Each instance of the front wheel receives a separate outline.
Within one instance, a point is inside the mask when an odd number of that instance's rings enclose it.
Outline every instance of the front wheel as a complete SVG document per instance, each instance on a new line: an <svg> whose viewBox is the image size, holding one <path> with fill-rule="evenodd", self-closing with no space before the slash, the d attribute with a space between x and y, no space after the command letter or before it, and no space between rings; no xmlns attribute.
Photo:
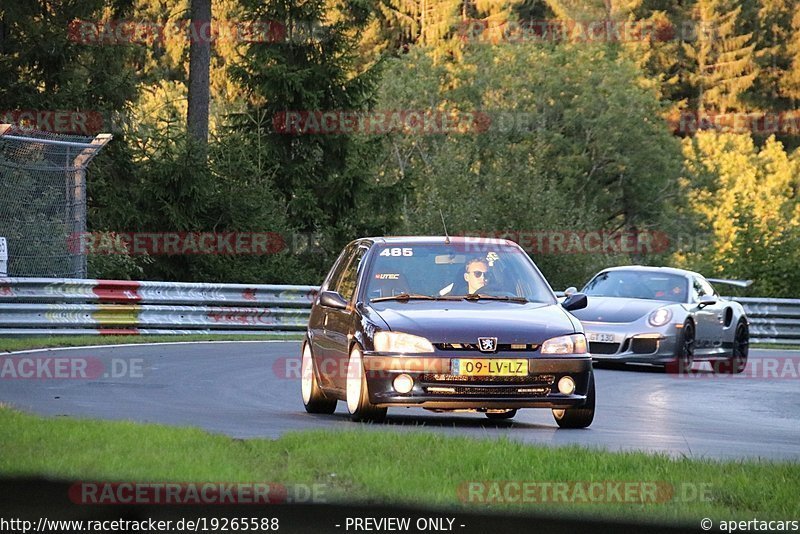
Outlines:
<svg viewBox="0 0 800 534"><path fill-rule="evenodd" d="M368 421L381 422L385 417L387 412L387 408L379 408L372 404L369 399L366 377L363 365L361 352L358 346L354 346L351 352L348 364L346 384L346 399L347 407L353 421Z"/></svg>
<svg viewBox="0 0 800 534"><path fill-rule="evenodd" d="M560 428L585 428L591 425L593 421L595 410L595 389L593 373L590 372L586 403L580 407L565 409L553 409L552 412L555 420Z"/></svg>
<svg viewBox="0 0 800 534"><path fill-rule="evenodd" d="M695 334L695 327L692 321L687 319L678 337L674 360L666 365L666 372L674 374L690 374L694 360L696 335Z"/></svg>

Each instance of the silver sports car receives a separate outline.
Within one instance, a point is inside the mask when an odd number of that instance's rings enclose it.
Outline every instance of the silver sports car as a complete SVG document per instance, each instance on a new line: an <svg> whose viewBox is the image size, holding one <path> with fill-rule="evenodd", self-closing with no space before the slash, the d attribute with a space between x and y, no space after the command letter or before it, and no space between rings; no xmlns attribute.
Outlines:
<svg viewBox="0 0 800 534"><path fill-rule="evenodd" d="M666 267L624 266L604 270L595 275L582 290L588 297L588 307L571 312L583 323L593 360L598 361L629 363L644 363L665 366L670 372L689 372L693 361L710 360L715 371L727 373L741 373L747 365L749 338L748 321L743 308L739 303L721 298L706 278L694 272ZM750 282L714 280L719 282L745 286ZM573 293L576 288L569 288L566 293Z"/></svg>

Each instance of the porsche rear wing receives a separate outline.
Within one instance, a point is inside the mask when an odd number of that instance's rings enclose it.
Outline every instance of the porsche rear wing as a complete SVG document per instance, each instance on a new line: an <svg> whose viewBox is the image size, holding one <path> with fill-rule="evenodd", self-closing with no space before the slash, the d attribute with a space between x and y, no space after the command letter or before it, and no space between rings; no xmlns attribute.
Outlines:
<svg viewBox="0 0 800 534"><path fill-rule="evenodd" d="M713 284L721 284L733 286L742 288L746 288L753 284L753 280L736 280L726 279L710 278L706 279Z"/></svg>

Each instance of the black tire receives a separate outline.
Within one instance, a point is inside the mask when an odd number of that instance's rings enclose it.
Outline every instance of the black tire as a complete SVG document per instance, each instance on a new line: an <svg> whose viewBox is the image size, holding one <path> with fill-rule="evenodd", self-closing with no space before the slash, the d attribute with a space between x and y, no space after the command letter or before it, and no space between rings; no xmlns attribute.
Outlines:
<svg viewBox="0 0 800 534"><path fill-rule="evenodd" d="M347 372L346 403L352 420L358 422L380 422L385 419L387 412L387 408L381 408L377 407L370 402L366 377L361 356L361 349L355 345L351 351Z"/></svg>
<svg viewBox="0 0 800 534"><path fill-rule="evenodd" d="M511 409L501 413L485 413L486 417L491 420L504 420L511 419L515 417L517 413L517 409Z"/></svg>
<svg viewBox="0 0 800 534"><path fill-rule="evenodd" d="M675 351L675 359L665 366L668 373L675 374L690 374L694 360L696 342L695 325L690 319L687 319L684 324L678 337L677 345Z"/></svg>
<svg viewBox="0 0 800 534"><path fill-rule="evenodd" d="M596 397L593 373L590 373L587 395L587 400L583 406L579 407L560 410L552 410L553 415L556 422L560 428L585 428L591 425L593 421L595 410L595 403Z"/></svg>
<svg viewBox="0 0 800 534"><path fill-rule="evenodd" d="M337 399L328 399L318 384L313 362L310 346L307 341L303 345L301 361L301 396L305 408L308 413L322 414L330 414L334 413L337 405Z"/></svg>
<svg viewBox="0 0 800 534"><path fill-rule="evenodd" d="M749 350L749 328L745 319L740 319L736 326L731 357L726 360L714 362L712 366L715 372L726 374L738 374L743 372L747 365Z"/></svg>

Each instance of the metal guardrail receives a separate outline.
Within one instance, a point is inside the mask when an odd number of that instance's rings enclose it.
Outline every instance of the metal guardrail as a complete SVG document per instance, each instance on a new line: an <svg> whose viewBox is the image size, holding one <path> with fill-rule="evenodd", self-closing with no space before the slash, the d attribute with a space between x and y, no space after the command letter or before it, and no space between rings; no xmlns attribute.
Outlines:
<svg viewBox="0 0 800 534"><path fill-rule="evenodd" d="M742 304L747 314L750 324L750 333L751 341L768 344L777 344L800 345L800 299L786 299L743 297L735 297L734 300Z"/></svg>
<svg viewBox="0 0 800 534"><path fill-rule="evenodd" d="M121 334L229 334L290 333L303 331L307 324L311 304L318 290L316 286L227 284L33 278L0 278L0 335ZM786 299L735 297L745 308L750 321L751 340L758 343L800 345L800 299Z"/></svg>
<svg viewBox="0 0 800 534"><path fill-rule="evenodd" d="M317 292L315 286L187 283L35 278L0 278L0 335L94 335L121 334L135 335L158 334L230 334L287 333L303 331L307 323L311 304Z"/></svg>

